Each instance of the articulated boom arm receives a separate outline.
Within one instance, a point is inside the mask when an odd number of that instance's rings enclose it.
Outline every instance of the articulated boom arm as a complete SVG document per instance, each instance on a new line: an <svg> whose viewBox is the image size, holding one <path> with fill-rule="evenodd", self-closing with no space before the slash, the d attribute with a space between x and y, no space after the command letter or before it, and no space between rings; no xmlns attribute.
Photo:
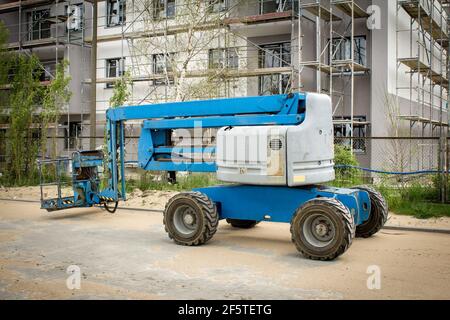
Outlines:
<svg viewBox="0 0 450 320"><path fill-rule="evenodd" d="M109 109L106 114L107 119L109 160L109 166L111 174L109 191L113 193L115 199L120 198L117 186L119 178L118 165L120 161L120 176L124 177L124 122L128 120L144 120L138 146L138 162L140 167L146 170L162 171L216 172L216 163L208 163L184 158L179 155L185 152L201 154L210 154L215 152L215 148L207 147L194 148L194 147L183 148L171 146L171 139L172 131L177 129L216 128L231 126L298 125L304 121L306 104L306 94L302 93L295 94L251 97L219 99L134 106L127 106ZM125 180L121 179L121 190L120 194L125 195ZM177 148L175 153L173 148Z"/></svg>

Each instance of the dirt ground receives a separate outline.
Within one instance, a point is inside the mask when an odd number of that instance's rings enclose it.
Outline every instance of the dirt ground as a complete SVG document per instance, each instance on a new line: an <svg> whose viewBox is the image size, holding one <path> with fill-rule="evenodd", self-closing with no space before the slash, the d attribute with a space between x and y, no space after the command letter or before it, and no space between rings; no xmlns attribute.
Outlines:
<svg viewBox="0 0 450 320"><path fill-rule="evenodd" d="M383 230L370 239L357 239L345 254L333 262L317 262L302 258L290 242L289 224L263 223L250 230L236 230L222 221L214 238L204 246L196 247L177 246L167 237L162 224L162 214L128 210L118 210L115 215L98 208L78 209L49 213L39 209L39 204L8 201L0 201L0 299L252 299L450 299L450 235L430 233ZM80 289L69 289L66 284L68 277L67 268L74 265L80 268ZM366 272L375 266L380 270L380 289L369 290L367 284L370 275ZM160 201L168 195L155 193L155 201ZM31 196L30 190L24 190L23 196Z"/></svg>

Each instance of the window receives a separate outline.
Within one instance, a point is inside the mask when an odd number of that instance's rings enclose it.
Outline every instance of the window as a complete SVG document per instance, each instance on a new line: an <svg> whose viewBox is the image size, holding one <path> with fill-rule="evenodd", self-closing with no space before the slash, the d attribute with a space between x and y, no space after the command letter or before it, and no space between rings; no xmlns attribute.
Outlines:
<svg viewBox="0 0 450 320"><path fill-rule="evenodd" d="M259 54L259 68L267 68L288 67L291 63L291 46L289 42L283 42L285 43L262 45ZM263 95L282 94L286 92L290 84L290 74L275 74L271 75L259 76L259 94Z"/></svg>
<svg viewBox="0 0 450 320"><path fill-rule="evenodd" d="M44 10L37 10L27 13L28 28L28 40L35 40L49 38L51 35L50 29L51 25L49 20L50 12L49 8Z"/></svg>
<svg viewBox="0 0 450 320"><path fill-rule="evenodd" d="M270 75L260 76L259 81L259 95L269 95L282 94L286 93L290 85L290 75L286 74L277 74L275 75Z"/></svg>
<svg viewBox="0 0 450 320"><path fill-rule="evenodd" d="M351 38L333 38L332 47L333 55L333 60L351 60ZM366 36L358 36L354 38L354 62L364 66L366 66Z"/></svg>
<svg viewBox="0 0 450 320"><path fill-rule="evenodd" d="M175 16L176 10L175 0L154 0L153 3L153 15L154 19L158 19L171 18Z"/></svg>
<svg viewBox="0 0 450 320"><path fill-rule="evenodd" d="M113 58L111 59L107 59L106 62L106 77L109 78L115 78L123 76L125 71L125 59L117 58ZM107 83L106 86L107 88L111 88L115 85L112 83Z"/></svg>
<svg viewBox="0 0 450 320"><path fill-rule="evenodd" d="M126 20L126 0L107 0L107 12L106 16L107 20L107 26L110 27L117 26L125 24Z"/></svg>
<svg viewBox="0 0 450 320"><path fill-rule="evenodd" d="M342 117L334 117L334 120L339 120L344 123L334 124L334 132L336 143L350 147L350 139L345 139L345 137L354 137L353 142L353 151L360 153L366 153L366 139L367 133L366 116L354 116L353 134L352 134L349 115Z"/></svg>
<svg viewBox="0 0 450 320"><path fill-rule="evenodd" d="M264 45L260 46L259 57L259 62L260 68L264 68L283 67L290 66L291 62L291 46L289 42L284 42L284 43Z"/></svg>
<svg viewBox="0 0 450 320"><path fill-rule="evenodd" d="M51 62L43 62L41 68L40 82L41 81L49 81L52 79L52 75L54 75L56 70L56 66L54 62L53 61Z"/></svg>
<svg viewBox="0 0 450 320"><path fill-rule="evenodd" d="M277 12L282 12L292 10L292 0L259 0L259 8L260 14L270 13Z"/></svg>
<svg viewBox="0 0 450 320"><path fill-rule="evenodd" d="M227 10L229 5L228 4L229 1L227 0L209 0L208 2L207 0L208 8L208 12L215 13L217 13L222 12Z"/></svg>
<svg viewBox="0 0 450 320"><path fill-rule="evenodd" d="M173 68L175 61L175 53L169 53L167 54L155 54L152 56L153 68L153 74L159 74L163 75L171 72L175 69ZM174 83L173 76L169 74L166 78L154 80L154 85L161 85L161 84L165 85Z"/></svg>
<svg viewBox="0 0 450 320"><path fill-rule="evenodd" d="M81 122L71 122L67 123L67 122L63 124L67 127L64 131L64 146L66 150L72 150L77 148L78 146L77 142L78 138L81 134Z"/></svg>
<svg viewBox="0 0 450 320"><path fill-rule="evenodd" d="M229 48L223 49L223 48L217 49L209 49L209 69L222 69L224 68L237 69L239 65L239 57L236 48Z"/></svg>
<svg viewBox="0 0 450 320"><path fill-rule="evenodd" d="M154 54L153 57L153 73L156 74L164 74L164 73L173 71L174 56L173 52L168 54Z"/></svg>

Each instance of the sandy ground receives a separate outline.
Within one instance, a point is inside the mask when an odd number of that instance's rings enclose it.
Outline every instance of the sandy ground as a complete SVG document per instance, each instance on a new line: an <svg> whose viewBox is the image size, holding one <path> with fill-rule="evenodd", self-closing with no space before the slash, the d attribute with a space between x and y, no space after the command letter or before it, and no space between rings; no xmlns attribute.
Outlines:
<svg viewBox="0 0 450 320"><path fill-rule="evenodd" d="M79 209L50 213L39 209L39 204L8 201L0 201L0 299L219 299L450 299L450 235L443 234L384 230L369 239L357 239L345 254L333 262L317 262L302 258L291 243L288 224L262 223L250 230L236 230L222 221L214 238L204 246L196 247L176 246L167 236L162 225L162 214L119 209L115 215L97 208ZM80 268L81 288L73 290L67 288L67 268L73 264ZM378 266L381 273L381 290L371 290L367 288L369 266Z"/></svg>
<svg viewBox="0 0 450 320"><path fill-rule="evenodd" d="M143 192L138 189L136 189L127 195L128 201L120 203L121 207L151 209L156 209L160 210L164 209L165 203L177 192L165 191L158 191L148 190ZM423 219L418 219L410 216L398 215L391 213L386 226L392 226L439 229L450 230L450 217ZM0 199L13 199L17 200L21 199L34 200L40 200L40 187L30 187L8 188L0 187ZM45 192L44 197L50 197L57 193L51 189L43 191ZM71 187L63 190L63 194L68 195L73 194Z"/></svg>

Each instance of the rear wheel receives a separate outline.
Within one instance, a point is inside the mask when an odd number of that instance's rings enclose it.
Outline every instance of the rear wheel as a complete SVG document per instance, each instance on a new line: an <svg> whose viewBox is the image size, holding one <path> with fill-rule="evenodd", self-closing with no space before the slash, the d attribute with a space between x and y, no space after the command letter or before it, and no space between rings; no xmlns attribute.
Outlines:
<svg viewBox="0 0 450 320"><path fill-rule="evenodd" d="M169 236L176 243L182 245L194 246L203 244L212 238L217 230L219 218L215 204L205 195L199 192L188 192L179 194L170 199L166 205L164 212L164 217L163 221L165 229Z"/></svg>
<svg viewBox="0 0 450 320"><path fill-rule="evenodd" d="M356 236L359 237L366 238L370 237L379 231L384 225L387 220L388 216L388 207L386 201L380 193L374 189L368 186L358 186L353 188L356 189L366 191L369 195L371 202L371 211L369 217L369 219L356 227Z"/></svg>
<svg viewBox="0 0 450 320"><path fill-rule="evenodd" d="M259 222L260 221L252 220L248 220L230 219L226 219L226 222L230 224L232 227L236 228L249 229L255 227Z"/></svg>
<svg viewBox="0 0 450 320"><path fill-rule="evenodd" d="M302 205L295 213L291 222L291 231L292 239L298 251L304 256L310 259L327 261L332 260L343 254L350 246L355 234L355 226L353 217L347 208L338 200L331 198L318 198L309 201Z"/></svg>

